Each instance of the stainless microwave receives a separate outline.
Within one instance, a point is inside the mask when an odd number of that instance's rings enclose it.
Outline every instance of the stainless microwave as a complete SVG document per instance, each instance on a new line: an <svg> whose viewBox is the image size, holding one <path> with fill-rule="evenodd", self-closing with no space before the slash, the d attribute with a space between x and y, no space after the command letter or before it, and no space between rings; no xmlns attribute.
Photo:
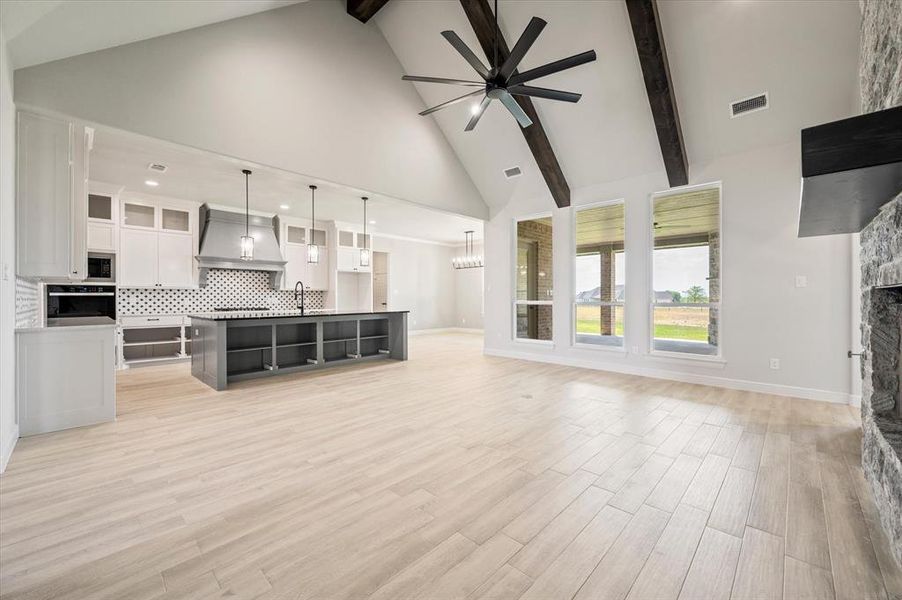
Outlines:
<svg viewBox="0 0 902 600"><path fill-rule="evenodd" d="M87 258L87 277L86 281L111 283L115 281L115 254L97 253L89 252Z"/></svg>

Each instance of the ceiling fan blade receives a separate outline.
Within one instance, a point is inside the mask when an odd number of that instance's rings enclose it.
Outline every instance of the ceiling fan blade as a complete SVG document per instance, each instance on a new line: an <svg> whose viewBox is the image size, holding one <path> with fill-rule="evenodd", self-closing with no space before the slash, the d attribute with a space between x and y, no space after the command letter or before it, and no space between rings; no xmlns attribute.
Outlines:
<svg viewBox="0 0 902 600"><path fill-rule="evenodd" d="M425 110L419 113L419 115L424 116L432 113L449 106L463 101L473 96L479 95L485 92L482 90L477 90L448 101Z"/></svg>
<svg viewBox="0 0 902 600"><path fill-rule="evenodd" d="M510 78L508 82L508 86L520 84L565 70L596 60L596 54L594 50L590 50L579 54L552 62L547 64L518 74Z"/></svg>
<svg viewBox="0 0 902 600"><path fill-rule="evenodd" d="M581 94L545 88L522 85L515 85L507 88L509 94L535 97L577 103L581 99Z"/></svg>
<svg viewBox="0 0 902 600"><path fill-rule="evenodd" d="M546 25L547 22L537 17L533 17L511 51L508 57L501 67L500 74L502 81L506 80L514 71Z"/></svg>
<svg viewBox="0 0 902 600"><path fill-rule="evenodd" d="M529 117L523 110L512 95L506 91L502 91L500 97L501 101L518 122L523 129L533 124Z"/></svg>
<svg viewBox="0 0 902 600"><path fill-rule="evenodd" d="M461 39L454 31L447 30L440 33L484 79L489 77L489 70Z"/></svg>
<svg viewBox="0 0 902 600"><path fill-rule="evenodd" d="M481 102L465 128L465 131L471 131L473 130L488 106L491 101L490 97L485 96Z"/></svg>
<svg viewBox="0 0 902 600"><path fill-rule="evenodd" d="M405 75L401 79L407 81L434 83L468 86L475 86L484 87L486 82L443 78Z"/></svg>

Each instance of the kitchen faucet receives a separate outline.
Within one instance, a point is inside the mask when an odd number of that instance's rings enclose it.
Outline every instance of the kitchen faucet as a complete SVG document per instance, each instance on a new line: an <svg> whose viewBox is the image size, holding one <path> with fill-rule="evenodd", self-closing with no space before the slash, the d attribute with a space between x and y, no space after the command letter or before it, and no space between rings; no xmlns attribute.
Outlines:
<svg viewBox="0 0 902 600"><path fill-rule="evenodd" d="M302 317L304 314L304 310L305 290L304 285L302 281L298 280L295 286L295 299L296 307L300 309L301 315ZM298 302L298 297L300 291L300 302Z"/></svg>

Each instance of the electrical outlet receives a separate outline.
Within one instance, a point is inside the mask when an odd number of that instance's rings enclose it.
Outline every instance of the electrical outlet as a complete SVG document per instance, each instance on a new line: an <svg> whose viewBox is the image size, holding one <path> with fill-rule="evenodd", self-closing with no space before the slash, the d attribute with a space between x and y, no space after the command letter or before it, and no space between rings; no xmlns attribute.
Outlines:
<svg viewBox="0 0 902 600"><path fill-rule="evenodd" d="M780 359L778 358L771 358L770 361L770 369L777 370L781 369L780 368Z"/></svg>
<svg viewBox="0 0 902 600"><path fill-rule="evenodd" d="M795 286L798 288L803 288L807 287L807 276L803 275L797 275L795 278Z"/></svg>
<svg viewBox="0 0 902 600"><path fill-rule="evenodd" d="M632 347L632 353L635 354L639 354L639 345L638 347L637 345Z"/></svg>

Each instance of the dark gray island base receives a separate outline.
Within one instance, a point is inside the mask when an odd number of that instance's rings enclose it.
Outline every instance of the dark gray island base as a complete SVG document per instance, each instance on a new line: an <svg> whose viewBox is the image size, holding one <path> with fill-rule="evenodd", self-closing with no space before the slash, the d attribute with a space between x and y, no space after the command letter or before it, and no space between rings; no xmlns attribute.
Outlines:
<svg viewBox="0 0 902 600"><path fill-rule="evenodd" d="M377 313L351 313L279 316L247 313L237 316L214 314L191 315L192 351L192 375L217 390L224 390L229 382L323 368L356 362L391 359L407 361L407 310Z"/></svg>

